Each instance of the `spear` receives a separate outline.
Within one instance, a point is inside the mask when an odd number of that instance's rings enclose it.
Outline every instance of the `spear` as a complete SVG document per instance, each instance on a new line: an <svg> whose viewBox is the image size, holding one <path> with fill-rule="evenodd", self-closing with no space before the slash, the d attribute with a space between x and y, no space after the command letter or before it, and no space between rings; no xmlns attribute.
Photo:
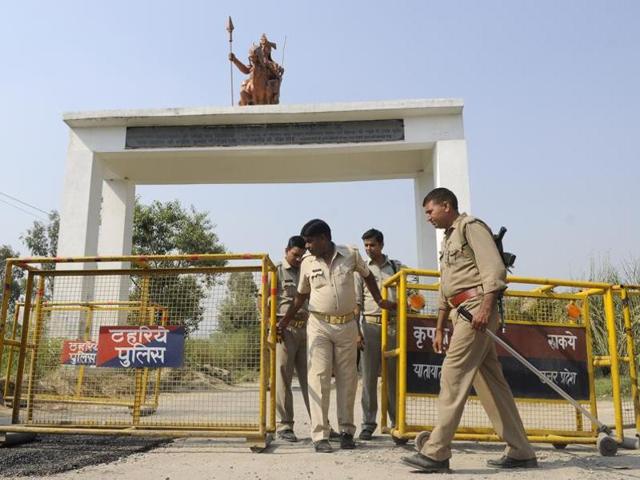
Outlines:
<svg viewBox="0 0 640 480"><path fill-rule="evenodd" d="M226 29L229 34L229 44L230 54L232 54L232 34L234 27L231 17L229 15ZM233 63L230 58L230 69L231 91L231 106L235 105L234 104L233 81Z"/></svg>
<svg viewBox="0 0 640 480"><path fill-rule="evenodd" d="M287 41L287 37L285 34L284 42L282 50L282 53L281 66L284 67L284 62L286 45Z"/></svg>

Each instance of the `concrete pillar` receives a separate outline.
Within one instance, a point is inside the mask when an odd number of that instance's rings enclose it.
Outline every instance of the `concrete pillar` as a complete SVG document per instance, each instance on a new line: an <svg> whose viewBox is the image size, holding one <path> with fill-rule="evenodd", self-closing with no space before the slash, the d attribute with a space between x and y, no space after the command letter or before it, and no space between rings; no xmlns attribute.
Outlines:
<svg viewBox="0 0 640 480"><path fill-rule="evenodd" d="M93 256L97 254L103 174L102 163L72 130L65 169L65 176L60 218L60 225L57 254L64 257ZM54 284L53 300L57 302L80 302L93 300L94 290L94 279L90 277L57 277ZM73 338L81 338L84 332L86 318L83 312L65 312L59 314L54 323L56 328L47 331L50 336ZM68 263L57 267L67 270L76 269L80 270L95 267L95 264Z"/></svg>
<svg viewBox="0 0 640 480"><path fill-rule="evenodd" d="M135 184L128 180L115 178L110 172L105 171L105 179L103 185L101 219L98 246L98 256L108 256L131 255L132 241L133 219L135 204ZM120 301L129 301L130 275L122 275L115 277L108 282L108 291L105 283L96 285L95 300ZM130 269L130 262L103 262L98 264L99 269ZM126 323L127 311L120 311L116 317L118 324ZM93 329L96 334L99 326L97 321Z"/></svg>
<svg viewBox="0 0 640 480"><path fill-rule="evenodd" d="M436 187L445 187L453 191L458 199L459 207L460 212L470 212L470 190L466 141L464 140L437 141L433 152L434 182Z"/></svg>
<svg viewBox="0 0 640 480"><path fill-rule="evenodd" d="M436 232L432 225L427 222L422 206L422 202L427 193L434 188L434 180L432 154L428 151L423 152L423 170L414 180L414 185L416 222L418 268L427 269L437 269L438 265L437 260L437 254L438 246L436 242Z"/></svg>
<svg viewBox="0 0 640 480"><path fill-rule="evenodd" d="M102 256L130 255L132 247L132 235L135 198L135 185L132 181L108 178L103 182L102 195L101 224L99 233L98 254Z"/></svg>
<svg viewBox="0 0 640 480"><path fill-rule="evenodd" d="M109 172L105 170L105 179L103 184L102 197L101 220L98 245L98 256L108 256L131 255L132 241L133 217L135 204L135 184L128 180L117 179ZM129 301L130 275L125 275L110 277L108 282L97 282L95 296L96 300L117 301ZM97 265L99 269L130 269L130 262L102 262ZM107 316L111 318L117 318L117 324L126 323L127 311L120 311L115 317ZM96 321L93 327L93 333L97 334L100 322Z"/></svg>
<svg viewBox="0 0 640 480"><path fill-rule="evenodd" d="M438 253L443 234L441 230L436 231L433 226L427 223L422 206L422 202L427 193L435 187L445 187L453 191L458 198L460 211L470 211L470 197L466 140L448 140L446 141L438 141L431 152L425 152L424 165L423 171L415 178L414 185L416 208L416 222L418 263L420 268L438 269Z"/></svg>
<svg viewBox="0 0 640 480"><path fill-rule="evenodd" d="M93 256L97 254L102 189L103 181L103 169L100 161L95 155L81 140L75 132L71 131L66 165L60 217L60 225L57 256ZM64 268L75 268L69 265Z"/></svg>

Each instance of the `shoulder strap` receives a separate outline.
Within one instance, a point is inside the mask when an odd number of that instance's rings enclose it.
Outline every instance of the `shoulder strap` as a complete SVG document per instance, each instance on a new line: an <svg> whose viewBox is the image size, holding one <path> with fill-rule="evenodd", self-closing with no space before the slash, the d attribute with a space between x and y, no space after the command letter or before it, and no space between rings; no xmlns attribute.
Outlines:
<svg viewBox="0 0 640 480"><path fill-rule="evenodd" d="M485 228L493 238L493 233L490 227L483 221L475 217L471 216L466 216L460 223L459 228L460 234L464 244L468 244L466 236L466 226L471 223L477 223L481 225Z"/></svg>
<svg viewBox="0 0 640 480"><path fill-rule="evenodd" d="M392 266L393 274L396 274L399 270L400 269L398 265L400 265L400 262L396 260L390 260L391 266Z"/></svg>

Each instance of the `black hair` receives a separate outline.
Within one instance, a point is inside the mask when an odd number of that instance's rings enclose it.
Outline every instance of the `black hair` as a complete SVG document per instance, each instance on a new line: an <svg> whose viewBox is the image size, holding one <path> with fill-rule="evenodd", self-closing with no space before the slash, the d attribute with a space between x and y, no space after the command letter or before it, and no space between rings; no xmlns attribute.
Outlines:
<svg viewBox="0 0 640 480"><path fill-rule="evenodd" d="M441 186L440 188L436 188L430 191L425 197L422 204L423 208L428 203L432 201L440 205L446 202L455 210L458 211L458 202L457 198L454 193L450 190Z"/></svg>
<svg viewBox="0 0 640 480"><path fill-rule="evenodd" d="M376 229L373 228L368 230L361 236L362 240L373 239L377 242L381 244L385 243L384 242L384 236L382 232Z"/></svg>
<svg viewBox="0 0 640 480"><path fill-rule="evenodd" d="M306 245L303 237L298 235L296 235L289 238L286 249L288 251L295 247L299 248L304 249Z"/></svg>
<svg viewBox="0 0 640 480"><path fill-rule="evenodd" d="M301 230L300 235L304 237L312 237L316 236L323 235L327 236L330 241L331 239L331 230L328 224L324 221L320 219L312 219L303 226Z"/></svg>

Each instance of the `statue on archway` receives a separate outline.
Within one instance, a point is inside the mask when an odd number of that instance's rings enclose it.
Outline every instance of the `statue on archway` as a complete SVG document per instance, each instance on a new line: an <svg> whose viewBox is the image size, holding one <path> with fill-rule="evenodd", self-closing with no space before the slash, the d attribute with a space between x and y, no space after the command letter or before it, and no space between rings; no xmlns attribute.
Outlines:
<svg viewBox="0 0 640 480"><path fill-rule="evenodd" d="M266 34L262 34L259 45L252 45L249 51L248 65L246 65L237 58L233 52L229 53L229 60L243 73L250 76L241 83L239 106L252 105L275 104L279 103L280 88L284 71L284 68L272 59L271 50L277 48L275 43L268 40Z"/></svg>

